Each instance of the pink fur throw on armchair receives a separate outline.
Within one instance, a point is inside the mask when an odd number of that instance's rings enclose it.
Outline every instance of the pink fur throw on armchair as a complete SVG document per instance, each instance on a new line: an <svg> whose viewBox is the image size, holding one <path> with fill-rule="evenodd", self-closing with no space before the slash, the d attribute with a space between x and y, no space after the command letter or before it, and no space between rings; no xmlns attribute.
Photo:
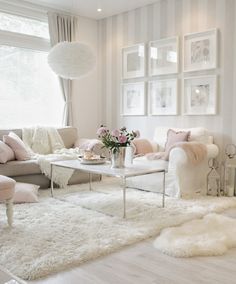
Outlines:
<svg viewBox="0 0 236 284"><path fill-rule="evenodd" d="M178 147L182 148L185 151L189 161L191 164L195 165L203 161L207 156L207 150L206 145L203 144L198 142L178 142L169 148L167 152L163 152L151 153L146 154L146 158L149 160L154 160L158 159L169 160L169 154L172 149Z"/></svg>
<svg viewBox="0 0 236 284"><path fill-rule="evenodd" d="M178 147L182 148L185 151L190 163L194 165L199 163L204 160L204 158L207 156L207 152L206 145L203 144L198 142L187 142L188 140L190 135L190 131L185 132L183 131L177 132L173 131L175 130L169 129L167 135L167 140L165 146L165 151L163 152L151 153L146 154L146 159L151 160L162 159L168 161L170 152L173 148Z"/></svg>

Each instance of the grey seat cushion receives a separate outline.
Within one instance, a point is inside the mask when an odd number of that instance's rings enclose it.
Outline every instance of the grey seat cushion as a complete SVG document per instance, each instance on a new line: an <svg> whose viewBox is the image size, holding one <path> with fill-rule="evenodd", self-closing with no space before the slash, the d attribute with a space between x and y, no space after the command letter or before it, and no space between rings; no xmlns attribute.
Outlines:
<svg viewBox="0 0 236 284"><path fill-rule="evenodd" d="M41 174L41 172L36 160L29 160L25 161L12 161L8 162L5 164L0 164L0 173L1 175L10 176L17 176L26 175L37 174Z"/></svg>

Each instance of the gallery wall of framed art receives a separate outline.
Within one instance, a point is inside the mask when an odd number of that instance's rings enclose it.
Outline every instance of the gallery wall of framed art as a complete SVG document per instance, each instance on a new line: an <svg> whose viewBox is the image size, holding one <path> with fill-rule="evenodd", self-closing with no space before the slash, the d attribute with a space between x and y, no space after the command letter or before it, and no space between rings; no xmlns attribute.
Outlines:
<svg viewBox="0 0 236 284"><path fill-rule="evenodd" d="M146 59L146 50L145 45L146 44L142 43L141 44L137 44L132 46L124 47L122 50L122 67L123 79L137 78L146 76L145 75Z"/></svg>
<svg viewBox="0 0 236 284"><path fill-rule="evenodd" d="M170 37L172 38L168 38L149 42L148 47L148 55L149 71L149 75L152 76L161 75L174 74L178 73L179 53L179 41L178 37Z"/></svg>
<svg viewBox="0 0 236 284"><path fill-rule="evenodd" d="M148 97L149 105L149 114L152 115L177 115L178 113L178 100L177 96L178 92L178 86L177 79L170 79L168 80L161 80L149 81L148 86L148 93L149 99Z"/></svg>
<svg viewBox="0 0 236 284"><path fill-rule="evenodd" d="M217 84L219 76L216 76L218 49L218 29L214 29L205 31L183 35L182 39L177 36L170 37L138 44L122 48L122 98L121 115L148 115L152 116L173 115L216 115L218 98L217 93ZM180 69L181 63L182 61L182 73Z"/></svg>
<svg viewBox="0 0 236 284"><path fill-rule="evenodd" d="M205 70L215 69L217 66L217 29L197 33L193 33L184 35L183 52L183 62L184 72L196 71Z"/></svg>
<svg viewBox="0 0 236 284"><path fill-rule="evenodd" d="M190 77L184 79L184 114L189 115L215 115L217 110L217 75L212 76Z"/></svg>
<svg viewBox="0 0 236 284"><path fill-rule="evenodd" d="M136 116L145 115L146 113L146 100L145 83L143 82L137 82L135 83L129 83L123 84L122 89L123 96L122 97L122 114L125 115L138 115Z"/></svg>

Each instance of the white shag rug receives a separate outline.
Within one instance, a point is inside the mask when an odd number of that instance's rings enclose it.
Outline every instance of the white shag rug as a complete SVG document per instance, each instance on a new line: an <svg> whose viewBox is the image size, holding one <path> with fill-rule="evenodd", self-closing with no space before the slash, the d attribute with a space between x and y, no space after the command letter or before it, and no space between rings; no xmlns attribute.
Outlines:
<svg viewBox="0 0 236 284"><path fill-rule="evenodd" d="M50 198L50 191L41 191L40 203L14 205L14 226L11 230L6 224L4 205L0 205L0 264L16 275L26 280L39 278L77 265L91 259L110 253L123 247L148 238L157 236L163 228L179 225L190 220L202 217L211 212L220 212L231 207L236 207L236 199L224 197L217 198L211 197L194 200L180 200L172 198L166 198L166 208L161 208L161 195L129 189L127 191L127 219L125 220L121 217L123 208L122 191L119 185L109 180L96 183L92 186L101 192L87 191L88 185L73 186L65 190L55 192L57 198Z"/></svg>
<svg viewBox="0 0 236 284"><path fill-rule="evenodd" d="M203 219L190 221L178 227L164 229L161 233L159 237L155 240L154 245L157 249L168 255L176 257L208 256L223 255L229 248L236 247L236 219L217 214L209 214L205 216L204 215Z"/></svg>

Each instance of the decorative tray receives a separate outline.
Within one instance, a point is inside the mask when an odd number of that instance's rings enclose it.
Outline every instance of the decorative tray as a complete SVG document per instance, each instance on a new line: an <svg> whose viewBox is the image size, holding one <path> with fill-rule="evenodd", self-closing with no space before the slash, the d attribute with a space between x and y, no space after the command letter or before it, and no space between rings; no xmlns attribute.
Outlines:
<svg viewBox="0 0 236 284"><path fill-rule="evenodd" d="M89 159L81 158L79 159L81 163L82 164L93 165L102 164L106 162L106 158L93 158Z"/></svg>

